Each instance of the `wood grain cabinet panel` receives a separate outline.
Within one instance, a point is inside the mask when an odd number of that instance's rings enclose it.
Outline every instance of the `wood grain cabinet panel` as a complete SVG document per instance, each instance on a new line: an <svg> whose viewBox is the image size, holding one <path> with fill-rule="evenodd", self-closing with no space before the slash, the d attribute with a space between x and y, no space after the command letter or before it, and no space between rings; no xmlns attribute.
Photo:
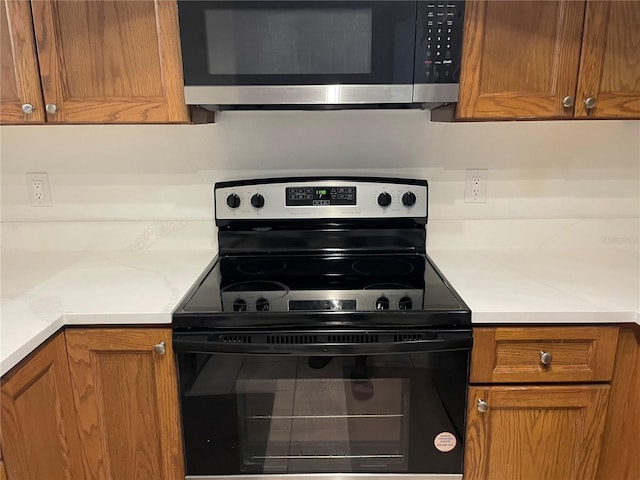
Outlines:
<svg viewBox="0 0 640 480"><path fill-rule="evenodd" d="M177 379L169 329L128 329L69 329L65 332L76 408L78 412L82 454L87 479L102 479L171 480L184 478L184 470L178 406ZM154 345L164 342L164 354L154 353Z"/></svg>
<svg viewBox="0 0 640 480"><path fill-rule="evenodd" d="M577 386L505 386L471 387L469 393L467 433L465 456L465 480L523 480L542 479L565 480L595 480L601 446L609 389L609 385L581 385ZM476 406L480 399L488 404L488 410L482 414Z"/></svg>
<svg viewBox="0 0 640 480"><path fill-rule="evenodd" d="M576 116L598 118L640 118L640 2L636 0L629 1L587 1L584 36L576 108ZM592 96L596 101L594 109L589 110L585 108L584 100Z"/></svg>
<svg viewBox="0 0 640 480"><path fill-rule="evenodd" d="M561 1L530 1L471 1L466 4L464 37L459 100L457 113L459 118L557 118L573 116L573 109L563 107L563 97L574 96L578 71L585 3L571 0Z"/></svg>
<svg viewBox="0 0 640 480"><path fill-rule="evenodd" d="M103 1L79 0L32 0L32 6L40 73L45 102L56 107L55 113L47 110L47 122L88 123L136 123L187 122L188 118L183 92L183 81L176 2L164 0L126 0Z"/></svg>
<svg viewBox="0 0 640 480"><path fill-rule="evenodd" d="M611 384L611 390L606 420L603 444L598 471L597 480L637 480L640 470L640 326L635 325L621 328L619 339L614 375Z"/></svg>
<svg viewBox="0 0 640 480"><path fill-rule="evenodd" d="M10 124L43 123L45 116L34 40L30 2L26 0L0 0L0 123ZM24 113L22 107L27 104L31 105L33 109L32 113Z"/></svg>
<svg viewBox="0 0 640 480"><path fill-rule="evenodd" d="M465 119L640 118L640 1L578 0L520 1L478 0L467 2L459 98L457 118ZM590 98L591 106L584 102Z"/></svg>
<svg viewBox="0 0 640 480"><path fill-rule="evenodd" d="M80 480L85 478L80 455L80 443L77 427L76 413L74 408L64 335L59 334L21 364L2 378L1 397L2 454L9 480L49 479L54 480Z"/></svg>
<svg viewBox="0 0 640 480"><path fill-rule="evenodd" d="M504 327L500 328L474 328L474 347L472 354L470 379L471 383L524 383L609 381L612 377L618 334L618 327L523 327ZM541 352L551 355L548 366L542 362Z"/></svg>

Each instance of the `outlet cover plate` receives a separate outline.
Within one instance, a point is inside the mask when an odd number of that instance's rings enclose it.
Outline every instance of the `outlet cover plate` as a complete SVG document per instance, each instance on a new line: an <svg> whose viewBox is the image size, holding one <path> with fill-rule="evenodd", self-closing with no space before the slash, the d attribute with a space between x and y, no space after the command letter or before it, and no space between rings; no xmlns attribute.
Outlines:
<svg viewBox="0 0 640 480"><path fill-rule="evenodd" d="M486 198L488 175L488 169L467 169L465 175L465 182L464 203L486 203Z"/></svg>
<svg viewBox="0 0 640 480"><path fill-rule="evenodd" d="M29 202L32 207L47 207L52 205L48 176L47 172L41 172L39 173L26 173L26 179ZM35 186L39 184L39 188Z"/></svg>

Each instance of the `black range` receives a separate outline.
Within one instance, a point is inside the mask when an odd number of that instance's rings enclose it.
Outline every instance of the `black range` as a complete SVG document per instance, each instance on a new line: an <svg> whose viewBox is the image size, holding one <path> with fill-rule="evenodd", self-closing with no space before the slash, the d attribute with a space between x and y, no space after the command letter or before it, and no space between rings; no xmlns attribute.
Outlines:
<svg viewBox="0 0 640 480"><path fill-rule="evenodd" d="M360 177L307 177L263 179L216 183L214 190L219 255L173 313L173 342L178 361L187 478L207 478L313 474L408 474L427 479L461 478L472 313L425 252L428 188L425 180Z"/></svg>

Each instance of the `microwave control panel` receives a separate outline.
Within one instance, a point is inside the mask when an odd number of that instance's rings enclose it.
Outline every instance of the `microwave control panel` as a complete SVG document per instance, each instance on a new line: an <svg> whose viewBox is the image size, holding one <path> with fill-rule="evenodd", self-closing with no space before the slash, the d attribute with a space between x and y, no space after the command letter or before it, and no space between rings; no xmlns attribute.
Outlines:
<svg viewBox="0 0 640 480"><path fill-rule="evenodd" d="M418 1L416 48L415 83L458 83L460 75L463 26L464 22L464 1L453 1Z"/></svg>

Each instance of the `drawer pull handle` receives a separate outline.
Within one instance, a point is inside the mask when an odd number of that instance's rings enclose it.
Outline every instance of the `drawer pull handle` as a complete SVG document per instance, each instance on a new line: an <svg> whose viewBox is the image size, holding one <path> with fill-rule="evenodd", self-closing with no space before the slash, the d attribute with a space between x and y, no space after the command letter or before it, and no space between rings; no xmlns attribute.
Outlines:
<svg viewBox="0 0 640 480"><path fill-rule="evenodd" d="M161 356L165 354L166 348L165 340L160 342L154 346L154 351L157 355Z"/></svg>
<svg viewBox="0 0 640 480"><path fill-rule="evenodd" d="M540 353L540 361L543 365L547 366L551 364L553 358L551 353L542 351Z"/></svg>
<svg viewBox="0 0 640 480"><path fill-rule="evenodd" d="M489 407L487 403L483 400L482 399L478 399L477 404L477 408L479 412L484 413L488 411Z"/></svg>

